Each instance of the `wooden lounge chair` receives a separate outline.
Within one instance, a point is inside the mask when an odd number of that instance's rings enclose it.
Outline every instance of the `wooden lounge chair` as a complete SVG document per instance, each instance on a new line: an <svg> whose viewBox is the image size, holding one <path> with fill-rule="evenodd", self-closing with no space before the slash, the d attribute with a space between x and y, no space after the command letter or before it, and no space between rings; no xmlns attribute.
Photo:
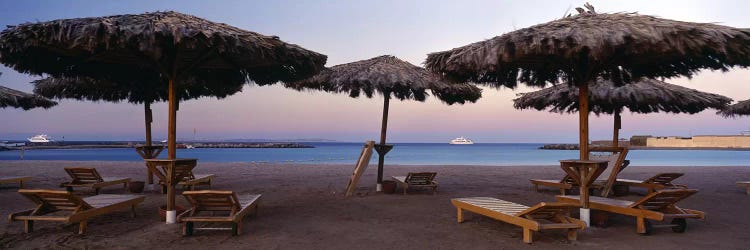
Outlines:
<svg viewBox="0 0 750 250"><path fill-rule="evenodd" d="M531 207L526 206L490 197L473 197L469 198L456 198L451 200L452 204L457 208L457 219L458 223L464 222L463 210L465 210L518 226L523 227L523 243L532 243L533 231L540 231L548 229L567 229L567 238L570 240L576 240L577 236L577 230L585 228L585 223L577 219L572 218L568 216L570 209L580 207L580 205L556 202L548 203L543 202Z"/></svg>
<svg viewBox="0 0 750 250"><path fill-rule="evenodd" d="M438 182L434 181L434 179L437 173L433 172L420 172L416 173L410 173L406 176L391 176L401 187L402 185L403 193L406 196L408 187L428 187L432 188L433 196L436 192L438 187Z"/></svg>
<svg viewBox="0 0 750 250"><path fill-rule="evenodd" d="M631 201L621 200L599 197L589 197L589 204L591 209L600 210L608 212L636 217L637 221L637 232L641 234L651 234L653 227L648 220L663 221L667 219L672 219L671 224L665 226L672 227L673 232L684 233L687 227L686 218L702 219L706 218L704 212L694 210L679 208L674 204L698 192L698 190L690 189L664 189L652 193L635 202ZM579 203L580 196L562 195L557 195L557 200L562 202Z"/></svg>
<svg viewBox="0 0 750 250"><path fill-rule="evenodd" d="M194 222L227 222L232 223L231 230L233 235L239 235L241 231L242 222L251 210L257 215L257 207L261 196L260 194L242 195L238 196L232 191L203 190L205 191L184 191L183 195L192 207L179 215L177 218L177 222L184 222L183 227L183 236L192 236L194 229L205 229L209 230L216 229L226 229L224 228L194 228ZM229 214L216 216L213 213L217 211L227 212ZM211 212L211 215L199 215L206 212Z"/></svg>
<svg viewBox="0 0 750 250"><path fill-rule="evenodd" d="M74 187L85 187L94 189L95 193L99 194L100 189L103 187L120 184L122 184L125 189L129 183L131 178L113 177L103 178L98 172L95 168L65 168L65 170L72 179L72 181L61 184L61 187L65 187L67 190L72 192Z"/></svg>
<svg viewBox="0 0 750 250"><path fill-rule="evenodd" d="M646 188L649 194L657 190L668 188L687 188L687 186L679 184L673 184L672 181L684 175L683 173L660 173L645 180L617 179L615 185L624 185L630 187L639 187Z"/></svg>
<svg viewBox="0 0 750 250"><path fill-rule="evenodd" d="M105 194L82 198L75 195L71 192L54 190L31 190L21 189L18 192L36 204L35 208L20 212L14 213L9 216L10 221L24 221L24 230L27 234L33 231L33 221L54 221L66 223L79 223L79 234L85 234L88 220L96 216L113 212L119 210L130 208L133 216L135 217L135 206L144 201L145 196L135 195L119 195ZM70 214L62 214L58 211L70 211Z"/></svg>
<svg viewBox="0 0 750 250"><path fill-rule="evenodd" d="M590 156L590 159L606 160L609 161L608 167L590 187L594 189L601 189L601 195L605 197L608 196L614 186L617 175L627 167L630 162L624 159L627 157L628 149L621 147L614 148L610 147L599 147L590 149L591 152L601 152L612 153L609 155L602 155L594 154ZM546 186L560 189L561 194L565 195L566 191L571 189L576 185L572 178L568 175L566 175L561 179L557 180L549 179L531 179L530 181L534 186L536 191L539 192L539 186Z"/></svg>
<svg viewBox="0 0 750 250"><path fill-rule="evenodd" d="M0 176L0 184L7 183L18 183L19 187L19 189L22 189L24 186L24 182L29 181L33 178L29 176Z"/></svg>
<svg viewBox="0 0 750 250"><path fill-rule="evenodd" d="M749 196L750 194L750 181L741 181L736 183L736 185L739 187L744 187L746 188L746 192Z"/></svg>
<svg viewBox="0 0 750 250"><path fill-rule="evenodd" d="M192 190L195 190L195 186L203 185L207 185L209 189L211 188L212 180L215 176L214 174L208 174L196 175L192 173L192 168L183 168L188 172L183 175L180 173L174 173L178 176L186 176L176 185L180 185L184 188L188 187ZM159 179L159 183L162 187L162 193L166 193L166 179L167 181L166 172L167 172L164 168L160 169L155 167L148 166L150 167L149 171L153 174ZM178 171L184 169L182 168L178 168Z"/></svg>

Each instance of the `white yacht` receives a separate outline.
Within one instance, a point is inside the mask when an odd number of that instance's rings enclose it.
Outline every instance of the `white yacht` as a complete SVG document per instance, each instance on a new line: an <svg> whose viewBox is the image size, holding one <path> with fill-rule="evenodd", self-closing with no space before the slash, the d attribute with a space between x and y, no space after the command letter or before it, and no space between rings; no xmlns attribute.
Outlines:
<svg viewBox="0 0 750 250"><path fill-rule="evenodd" d="M463 137L458 137L460 138L456 138L450 141L450 144L459 145L467 145L474 144L474 142L470 139Z"/></svg>
<svg viewBox="0 0 750 250"><path fill-rule="evenodd" d="M26 139L30 142L39 143L45 143L52 142L52 140L45 134L40 134Z"/></svg>

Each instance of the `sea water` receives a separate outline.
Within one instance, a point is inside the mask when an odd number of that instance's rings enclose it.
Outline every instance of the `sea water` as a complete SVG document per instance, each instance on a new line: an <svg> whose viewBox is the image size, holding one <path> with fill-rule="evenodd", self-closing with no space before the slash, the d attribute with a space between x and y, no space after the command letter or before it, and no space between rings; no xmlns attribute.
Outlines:
<svg viewBox="0 0 750 250"><path fill-rule="evenodd" d="M544 144L538 143L479 143L471 145L450 145L446 143L395 143L394 149L387 154L386 162L390 164L415 165L496 165L500 166L519 165L559 165L558 160L578 158L578 150L545 150L537 149ZM316 148L228 148L222 149L212 148L178 149L177 154L179 158L197 158L201 162L244 162L314 164L354 164L361 152L363 143L350 143L328 142L326 143L305 143ZM628 156L632 165L649 166L750 166L750 151L714 150L630 150ZM132 148L117 148L115 149L69 149L25 150L24 160L113 161L140 161L141 159ZM0 151L0 160L20 160L20 151ZM377 153L373 152L371 164L377 163ZM166 157L166 149L160 157Z"/></svg>

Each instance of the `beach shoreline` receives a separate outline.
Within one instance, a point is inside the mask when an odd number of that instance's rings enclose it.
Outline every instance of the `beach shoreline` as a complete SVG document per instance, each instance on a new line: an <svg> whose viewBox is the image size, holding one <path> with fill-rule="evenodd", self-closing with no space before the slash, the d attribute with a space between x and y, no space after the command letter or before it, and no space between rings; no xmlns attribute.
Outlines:
<svg viewBox="0 0 750 250"><path fill-rule="evenodd" d="M263 194L258 216L245 219L243 234L232 238L228 231L198 231L194 237L181 237L179 225L167 225L158 220L157 207L165 202L166 196L155 192L146 192L146 201L137 208L138 217L131 219L126 211L98 217L89 222L87 236L76 235L77 226L63 226L58 223L36 223L34 233L23 234L23 223L0 220L0 248L121 248L125 249L148 248L205 248L226 249L230 248L385 249L409 247L419 249L473 249L522 248L521 228L467 212L467 222L456 224L455 210L450 203L451 198L477 196L494 197L526 205L532 205L544 201L553 201L557 191L552 189L535 192L528 178L560 178L563 172L556 166L386 165L385 176L404 175L409 172L430 171L438 172L436 180L441 183L436 196L428 190L409 190L409 194L379 194L374 191L376 167L369 165L353 197L345 199L342 192L353 170L354 164L253 164L244 162L224 163L199 162L195 173L216 173L213 189L233 190L241 194L258 193ZM707 221L690 220L687 233L679 234L667 229L659 229L651 236L641 236L635 233L635 218L612 215L608 228L591 228L580 234L578 241L567 242L564 232L554 230L535 234L533 247L545 249L600 249L667 248L694 249L717 248L744 248L750 237L741 225L750 223L750 217L737 214L750 205L750 198L743 189L734 186L735 181L750 180L750 166L734 167L646 167L633 164L620 175L624 178L641 179L662 172L684 172L685 176L675 182L699 189L699 193L678 204L682 207L706 211ZM27 175L35 177L26 187L59 189L58 184L67 180L63 167L95 167L105 176L119 176L145 181L145 168L142 162L100 161L0 161L0 175ZM10 185L5 184L0 187L1 216L33 207ZM128 193L119 186L102 189L105 194ZM631 200L641 197L645 190L634 190L641 194L622 197ZM183 197L177 197L178 205L187 206ZM81 195L93 195L88 190L75 191Z"/></svg>

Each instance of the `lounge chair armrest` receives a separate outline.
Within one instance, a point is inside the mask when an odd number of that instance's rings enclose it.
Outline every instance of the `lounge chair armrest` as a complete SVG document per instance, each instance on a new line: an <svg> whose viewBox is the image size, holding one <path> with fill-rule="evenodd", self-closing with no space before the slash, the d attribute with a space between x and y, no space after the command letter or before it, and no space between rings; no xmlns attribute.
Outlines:
<svg viewBox="0 0 750 250"><path fill-rule="evenodd" d="M10 214L8 218L10 222L15 221L15 218L19 216L27 216L31 214L35 209L30 209L28 210L22 211Z"/></svg>
<svg viewBox="0 0 750 250"><path fill-rule="evenodd" d="M177 222L181 222L183 216L186 216L190 214L194 209L195 208L192 208L188 209L178 215L177 214L176 220Z"/></svg>

